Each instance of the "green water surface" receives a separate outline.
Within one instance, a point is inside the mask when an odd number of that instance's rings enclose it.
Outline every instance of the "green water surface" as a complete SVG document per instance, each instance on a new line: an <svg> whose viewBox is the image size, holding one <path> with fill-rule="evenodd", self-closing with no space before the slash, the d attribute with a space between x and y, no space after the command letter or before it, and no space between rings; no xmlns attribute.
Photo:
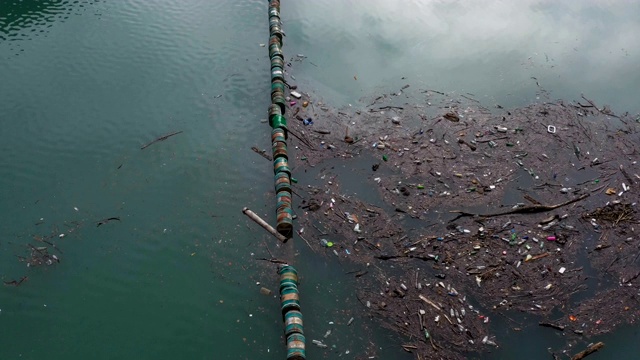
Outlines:
<svg viewBox="0 0 640 360"><path fill-rule="evenodd" d="M267 49L259 45L268 42L267 1L252 0L61 1L1 0L0 7L0 276L4 282L29 276L21 286L0 286L0 359L285 359L278 298L259 294L260 285L277 291L277 278L255 259L268 256L264 246L293 261L305 278L301 290L308 339L319 338L332 328L328 351L308 345L308 358L363 358L372 341L380 359L400 359L411 356L399 351L398 339L362 316L345 272L349 266L314 256L300 243L282 249L240 213L245 205L273 222L272 168L249 147L269 148L269 127L260 122L270 101ZM363 106L359 99L406 84L457 94L471 93L487 105L520 106L537 100L541 90L532 76L555 98L578 99L581 93L618 111L640 112L636 97L640 87L640 6L638 2L609 2L486 1L482 2L325 0L321 1L282 1L286 55L305 54L305 61L293 63L297 81L335 106ZM547 347L563 342L557 334L533 331L535 343L517 335L489 358L543 358ZM614 345L592 359L636 359L638 328L626 328L605 338ZM30 268L18 258L30 255L27 245L48 246L36 240L48 236L58 245L60 264ZM140 151L143 145L174 130L184 132ZM122 219L97 227L97 220L110 217ZM350 328L345 324L353 314L358 318Z"/></svg>

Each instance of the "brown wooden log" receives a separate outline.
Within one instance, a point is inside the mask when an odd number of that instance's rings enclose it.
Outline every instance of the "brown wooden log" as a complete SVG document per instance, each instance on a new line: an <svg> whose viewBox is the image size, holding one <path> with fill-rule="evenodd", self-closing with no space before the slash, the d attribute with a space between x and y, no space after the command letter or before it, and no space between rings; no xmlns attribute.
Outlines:
<svg viewBox="0 0 640 360"><path fill-rule="evenodd" d="M266 230L274 236L283 243L287 242L288 238L281 234L274 228L252 211L246 207L241 211L255 222Z"/></svg>
<svg viewBox="0 0 640 360"><path fill-rule="evenodd" d="M598 342L588 347L588 348L572 357L571 360L581 360L587 356L601 349L605 344L602 342Z"/></svg>

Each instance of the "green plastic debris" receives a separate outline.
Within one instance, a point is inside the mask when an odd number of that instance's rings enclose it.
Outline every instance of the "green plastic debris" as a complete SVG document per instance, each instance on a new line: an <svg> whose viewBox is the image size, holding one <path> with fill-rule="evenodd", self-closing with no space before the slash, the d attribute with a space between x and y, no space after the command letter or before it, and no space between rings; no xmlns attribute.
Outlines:
<svg viewBox="0 0 640 360"><path fill-rule="evenodd" d="M418 186L417 184L417 189L424 189L425 188L424 185L420 184Z"/></svg>
<svg viewBox="0 0 640 360"><path fill-rule="evenodd" d="M429 340L430 339L430 335L427 329L426 328L424 329L425 339Z"/></svg>
<svg viewBox="0 0 640 360"><path fill-rule="evenodd" d="M290 179L292 183L298 183L298 182L297 178L291 177Z"/></svg>
<svg viewBox="0 0 640 360"><path fill-rule="evenodd" d="M508 147L512 147L515 145L512 143L506 143L506 146Z"/></svg>
<svg viewBox="0 0 640 360"><path fill-rule="evenodd" d="M382 157L383 161L388 161L388 159L387 155L383 155Z"/></svg>
<svg viewBox="0 0 640 360"><path fill-rule="evenodd" d="M308 157L301 157L301 161L302 159L303 161L308 159L306 158Z"/></svg>

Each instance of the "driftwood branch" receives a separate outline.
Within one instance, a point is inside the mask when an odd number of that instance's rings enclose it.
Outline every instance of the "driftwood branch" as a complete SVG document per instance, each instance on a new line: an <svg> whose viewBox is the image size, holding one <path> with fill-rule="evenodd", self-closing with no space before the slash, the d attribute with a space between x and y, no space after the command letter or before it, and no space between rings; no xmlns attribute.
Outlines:
<svg viewBox="0 0 640 360"><path fill-rule="evenodd" d="M308 139L304 138L297 134L291 129L288 129L288 133L295 137L297 139L304 144L311 150L313 151L317 151L317 149L312 145Z"/></svg>
<svg viewBox="0 0 640 360"><path fill-rule="evenodd" d="M181 133L184 131L176 131L160 137L146 144L141 147L141 150L143 150L148 147L157 142L166 140L168 138Z"/></svg>
<svg viewBox="0 0 640 360"><path fill-rule="evenodd" d="M509 139L509 137L507 136L502 136L504 137L492 138L493 139L476 140L477 143L487 143L493 141L501 140L505 139Z"/></svg>
<svg viewBox="0 0 640 360"><path fill-rule="evenodd" d="M623 166L624 165L620 165L619 168L621 172L630 184L631 185L635 183L633 179L631 177L626 171Z"/></svg>
<svg viewBox="0 0 640 360"><path fill-rule="evenodd" d="M256 153L269 161L272 161L271 155L270 157L264 150L260 150L256 147L254 145L251 149Z"/></svg>
<svg viewBox="0 0 640 360"><path fill-rule="evenodd" d="M275 229L265 221L252 211L246 207L241 211L260 226L261 226L284 244L288 241L288 238L281 234Z"/></svg>
<svg viewBox="0 0 640 360"><path fill-rule="evenodd" d="M461 217L467 216L476 217L482 217L486 218L490 217L494 217L512 214L524 214L545 212L549 211L583 200L591 194L584 194L578 197L560 204L552 205L535 205L527 206L500 212L486 214L482 214L472 213L456 210L450 211L450 213L458 213L459 215L455 218L449 221L451 222L456 220Z"/></svg>
<svg viewBox="0 0 640 360"><path fill-rule="evenodd" d="M110 217L98 221L96 225L96 227L100 227L100 226L108 223L111 221L121 221L120 217Z"/></svg>
<svg viewBox="0 0 640 360"><path fill-rule="evenodd" d="M544 322L540 322L539 325L545 327L549 327L560 331L564 331L565 327L565 326L557 324Z"/></svg>
<svg viewBox="0 0 640 360"><path fill-rule="evenodd" d="M20 280L4 281L4 283L5 285L10 286L20 286L23 282L28 280L28 276L24 276L19 279Z"/></svg>
<svg viewBox="0 0 640 360"><path fill-rule="evenodd" d="M588 348L572 357L571 360L581 360L587 356L601 349L605 344L602 342L598 342L588 347Z"/></svg>
<svg viewBox="0 0 640 360"><path fill-rule="evenodd" d="M256 260L266 261L277 264L288 264L288 262L287 261L275 258L268 259L266 258L257 258Z"/></svg>

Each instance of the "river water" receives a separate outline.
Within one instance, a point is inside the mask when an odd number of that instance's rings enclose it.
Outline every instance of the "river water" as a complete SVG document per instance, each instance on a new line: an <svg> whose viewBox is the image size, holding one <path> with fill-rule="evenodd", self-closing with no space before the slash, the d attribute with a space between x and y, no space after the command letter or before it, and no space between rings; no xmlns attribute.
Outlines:
<svg viewBox="0 0 640 360"><path fill-rule="evenodd" d="M260 285L277 289L276 274L262 272L257 257L266 257L265 242L275 251L276 243L244 218L240 211L245 205L273 221L272 175L270 166L249 147L269 148L269 129L262 123L269 100L268 50L258 45L268 41L267 1L249 0L66 1L4 0L0 4L0 132L0 275L5 282L29 276L22 285L0 287L0 359L77 358L116 359L285 359L278 299L259 294ZM618 112L639 113L640 69L640 2L570 1L349 1L325 0L321 1L282 1L286 54L308 56L294 66L297 82L335 106L364 106L359 100L406 84L456 94L471 94L485 105L520 106L539 100L541 87L550 98L579 99L581 94ZM349 329L344 324L358 305L343 265L315 257L299 243L286 250L304 278L301 294L308 338L319 338L330 329L328 358L361 356L372 341L381 359L401 359L398 340L361 314ZM494 331L507 337L504 346L488 358L540 358L548 356L547 347L561 345L562 336L534 327L524 335L514 334L496 322ZM592 359L637 359L638 327L628 327L601 339L609 345ZM48 248L61 259L60 264L30 268L19 257L29 257L27 245L48 246L38 240L48 237L60 250ZM140 151L141 146L172 131L184 132ZM325 351L308 346L308 358L319 358ZM98 220L111 217L121 218L97 227Z"/></svg>

